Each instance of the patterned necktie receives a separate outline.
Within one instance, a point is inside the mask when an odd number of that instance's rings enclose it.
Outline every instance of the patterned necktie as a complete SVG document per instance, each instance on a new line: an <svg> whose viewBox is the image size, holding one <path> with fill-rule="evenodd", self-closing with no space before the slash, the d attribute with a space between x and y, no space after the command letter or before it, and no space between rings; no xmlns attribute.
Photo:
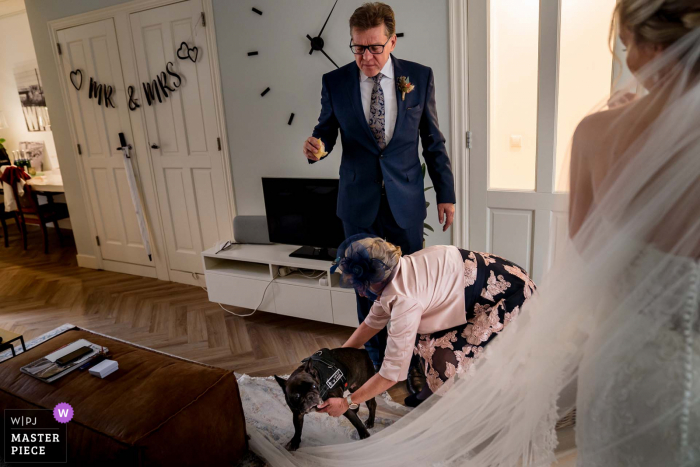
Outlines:
<svg viewBox="0 0 700 467"><path fill-rule="evenodd" d="M372 132L377 142L381 149L384 149L386 145L385 122L385 107L384 94L380 84L383 74L379 73L371 79L375 82L372 90L371 99L369 125Z"/></svg>

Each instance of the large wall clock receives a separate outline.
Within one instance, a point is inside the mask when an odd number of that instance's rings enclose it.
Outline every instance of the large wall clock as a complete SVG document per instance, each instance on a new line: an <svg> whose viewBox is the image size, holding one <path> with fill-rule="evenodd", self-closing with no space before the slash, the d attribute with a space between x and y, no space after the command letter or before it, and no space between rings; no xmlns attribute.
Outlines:
<svg viewBox="0 0 700 467"><path fill-rule="evenodd" d="M330 61L335 68L339 68L336 62L328 55L324 49L325 42L322 36L326 26L339 0L335 0L335 1L320 31L317 36L313 37L309 34L306 34L306 39L308 39L310 48L309 55L311 55L315 52L321 52L322 55ZM251 11L262 18L264 12L255 7L254 6ZM259 56L261 51L251 51L246 54L250 57ZM261 97L263 97L272 89L268 86L260 93ZM287 124L292 125L295 113L291 113L288 120ZM396 33L397 37L403 37L404 33Z"/></svg>

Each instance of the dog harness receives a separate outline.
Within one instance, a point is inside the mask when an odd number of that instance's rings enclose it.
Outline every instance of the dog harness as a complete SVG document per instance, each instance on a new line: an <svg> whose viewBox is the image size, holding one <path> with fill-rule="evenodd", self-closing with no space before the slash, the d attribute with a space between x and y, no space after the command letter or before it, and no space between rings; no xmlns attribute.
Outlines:
<svg viewBox="0 0 700 467"><path fill-rule="evenodd" d="M347 387L347 368L333 357L328 349L324 348L301 361L304 363L311 361L314 368L319 373L320 386L320 395L323 401L327 399L329 391L337 386L341 387L344 391Z"/></svg>

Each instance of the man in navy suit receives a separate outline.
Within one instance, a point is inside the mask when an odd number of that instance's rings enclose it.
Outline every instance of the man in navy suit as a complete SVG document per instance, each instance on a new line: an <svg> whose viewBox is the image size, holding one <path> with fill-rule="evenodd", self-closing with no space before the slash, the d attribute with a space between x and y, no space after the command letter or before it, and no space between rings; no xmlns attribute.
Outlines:
<svg viewBox="0 0 700 467"><path fill-rule="evenodd" d="M426 214L423 177L418 152L419 135L427 168L436 191L439 219L444 231L452 224L455 204L454 180L445 146L445 139L438 126L433 73L430 68L413 62L398 59L391 54L397 42L393 9L383 3L368 3L355 10L350 20L351 46L356 61L324 75L322 81L321 115L311 137L306 140L303 151L310 163L317 162L318 138L324 143L326 152L331 153L340 130L343 150L341 162L337 214L343 222L346 237L360 233L375 234L400 247L405 255L422 249L423 225ZM376 367L382 363L387 336L386 328L365 345ZM358 296L358 318L361 323L369 312L372 304L367 298ZM406 88L399 85L399 77L406 77L414 87L410 92L402 93Z"/></svg>

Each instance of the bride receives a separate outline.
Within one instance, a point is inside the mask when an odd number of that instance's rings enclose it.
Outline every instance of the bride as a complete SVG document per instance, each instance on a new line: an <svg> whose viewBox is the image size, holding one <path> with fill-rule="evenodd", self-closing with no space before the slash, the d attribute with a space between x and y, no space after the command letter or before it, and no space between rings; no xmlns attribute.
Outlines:
<svg viewBox="0 0 700 467"><path fill-rule="evenodd" d="M613 22L627 48L628 66L649 94L630 103L588 116L578 127L572 144L570 212L570 241L521 314L484 353L483 358L466 374L457 376L449 391L443 388L395 424L369 439L350 444L303 448L292 455L251 427L251 448L274 466L427 465L481 466L552 465L557 441L554 427L559 415L577 407L577 463L581 466L700 466L700 3L696 0L618 0Z"/></svg>

